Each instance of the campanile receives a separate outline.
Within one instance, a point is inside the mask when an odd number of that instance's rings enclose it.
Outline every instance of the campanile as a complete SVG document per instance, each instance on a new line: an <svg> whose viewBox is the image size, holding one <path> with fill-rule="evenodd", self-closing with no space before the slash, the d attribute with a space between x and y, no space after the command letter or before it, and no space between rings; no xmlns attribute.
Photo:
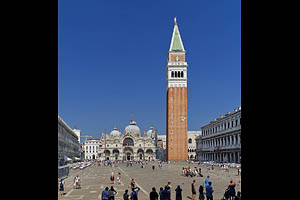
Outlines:
<svg viewBox="0 0 300 200"><path fill-rule="evenodd" d="M167 160L188 160L188 140L187 117L187 68L188 66L185 60L185 54L186 52L183 45L175 16L174 21L175 22L171 41L170 48L168 52L166 73L167 83L167 106L166 127L167 131L166 135L167 153Z"/></svg>

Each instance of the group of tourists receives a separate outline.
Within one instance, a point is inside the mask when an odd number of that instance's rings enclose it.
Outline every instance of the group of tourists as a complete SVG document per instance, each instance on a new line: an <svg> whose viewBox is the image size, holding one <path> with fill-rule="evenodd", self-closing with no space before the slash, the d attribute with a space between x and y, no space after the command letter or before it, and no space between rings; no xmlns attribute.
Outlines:
<svg viewBox="0 0 300 200"><path fill-rule="evenodd" d="M111 186L109 190L109 187L106 187L102 193L102 200L114 200L116 195L119 193L113 188L115 187Z"/></svg>
<svg viewBox="0 0 300 200"><path fill-rule="evenodd" d="M64 179L58 179L58 191L59 191L61 196L64 195L65 183ZM76 189L80 189L81 187L81 181L79 176L78 175L74 177L73 184L73 188Z"/></svg>
<svg viewBox="0 0 300 200"><path fill-rule="evenodd" d="M114 184L115 176L114 177L114 172L112 172L110 178L111 184ZM120 171L117 175L117 183L120 184L121 184L121 175Z"/></svg>
<svg viewBox="0 0 300 200"><path fill-rule="evenodd" d="M201 174L201 170L200 166L199 169L196 167L195 166L193 171L190 167L185 168L184 166L182 169L182 174L180 175L188 177L191 176L189 177L194 177L198 176L203 177L203 175Z"/></svg>

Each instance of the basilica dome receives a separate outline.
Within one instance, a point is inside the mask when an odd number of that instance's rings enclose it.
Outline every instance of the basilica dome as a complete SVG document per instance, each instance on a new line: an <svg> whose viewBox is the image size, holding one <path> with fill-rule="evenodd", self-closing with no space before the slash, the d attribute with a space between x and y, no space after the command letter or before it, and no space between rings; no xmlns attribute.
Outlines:
<svg viewBox="0 0 300 200"><path fill-rule="evenodd" d="M129 135L135 137L139 137L140 135L140 128L137 126L135 121L131 120L130 124L129 125L125 127L125 135Z"/></svg>
<svg viewBox="0 0 300 200"><path fill-rule="evenodd" d="M110 136L113 137L117 137L121 136L121 132L118 131L117 128L114 128L112 132L111 130Z"/></svg>
<svg viewBox="0 0 300 200"><path fill-rule="evenodd" d="M147 131L147 137L149 137L154 138L156 135L156 131L153 126L150 126L150 130Z"/></svg>

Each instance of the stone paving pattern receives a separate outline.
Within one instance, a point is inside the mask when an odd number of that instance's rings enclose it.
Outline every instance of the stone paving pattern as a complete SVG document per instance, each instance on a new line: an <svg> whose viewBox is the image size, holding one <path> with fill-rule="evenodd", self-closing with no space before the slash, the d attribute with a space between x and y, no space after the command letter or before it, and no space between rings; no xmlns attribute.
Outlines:
<svg viewBox="0 0 300 200"><path fill-rule="evenodd" d="M101 199L101 194L106 186L111 187L110 178L111 172L113 171L115 175L115 182L113 185L115 189L118 193L115 198L117 200L121 200L125 189L129 189L129 193L131 192L130 187L130 182L132 178L134 178L137 186L141 188L138 196L140 200L149 200L149 194L154 186L158 192L160 187L164 187L169 180L172 186L171 199L175 200L175 191L174 191L178 184L181 186L183 199L191 199L191 184L194 179L196 180L197 196L197 200L199 194L198 189L208 174L206 169L208 165L189 164L185 162L174 164L164 164L162 169L159 168L157 163L155 163L155 171L152 170L152 163L148 163L145 168L141 168L140 165L134 165L131 167L127 167L126 164L121 164L116 167L98 166L96 163L82 170L78 169L71 169L70 172L69 177L65 179L65 194L62 196L58 195L58 199L65 200L73 199L75 200L79 199L84 200L97 200ZM220 167L214 166L214 170L210 170L209 173L214 191L214 199L218 200L222 198L225 190L229 184L230 179L236 182L236 191L241 191L241 176L237 176L237 169L233 168L229 168L229 173ZM182 167L188 167L189 165L192 169L197 166L197 168L201 167L204 177L185 177L181 176ZM76 175L79 175L81 182L81 189L73 189L73 180ZM121 184L118 184L116 178L119 171L121 174Z"/></svg>

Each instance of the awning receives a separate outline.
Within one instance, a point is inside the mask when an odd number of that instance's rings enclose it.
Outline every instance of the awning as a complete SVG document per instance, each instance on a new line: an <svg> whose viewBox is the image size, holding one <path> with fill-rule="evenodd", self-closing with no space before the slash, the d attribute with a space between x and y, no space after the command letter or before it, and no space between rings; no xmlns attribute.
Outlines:
<svg viewBox="0 0 300 200"><path fill-rule="evenodd" d="M80 158L76 157L75 156L75 160L80 160Z"/></svg>
<svg viewBox="0 0 300 200"><path fill-rule="evenodd" d="M71 161L72 159L64 155L64 160L67 161Z"/></svg>

